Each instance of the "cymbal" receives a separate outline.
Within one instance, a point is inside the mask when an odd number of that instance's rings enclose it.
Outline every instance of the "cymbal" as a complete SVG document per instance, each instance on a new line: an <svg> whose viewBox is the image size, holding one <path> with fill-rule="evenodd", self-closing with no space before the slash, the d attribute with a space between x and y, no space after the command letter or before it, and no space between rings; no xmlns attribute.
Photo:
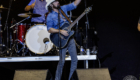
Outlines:
<svg viewBox="0 0 140 80"><path fill-rule="evenodd" d="M28 13L21 13L17 15L20 17L30 17L28 16L33 17L40 17L42 15L38 14Z"/></svg>
<svg viewBox="0 0 140 80"><path fill-rule="evenodd" d="M1 4L0 9L9 9L4 7L3 8L3 4L2 6Z"/></svg>

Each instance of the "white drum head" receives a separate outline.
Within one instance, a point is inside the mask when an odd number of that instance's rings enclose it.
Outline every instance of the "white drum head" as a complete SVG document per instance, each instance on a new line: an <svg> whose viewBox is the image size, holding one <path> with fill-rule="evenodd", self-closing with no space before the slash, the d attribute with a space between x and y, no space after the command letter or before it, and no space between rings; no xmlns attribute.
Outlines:
<svg viewBox="0 0 140 80"><path fill-rule="evenodd" d="M46 53L52 49L53 45L53 44L50 39L50 34L47 30L47 26L42 24L37 24L39 25L35 25L33 26L28 30L26 34L25 39L26 44L30 51L31 51L37 54L42 54Z"/></svg>

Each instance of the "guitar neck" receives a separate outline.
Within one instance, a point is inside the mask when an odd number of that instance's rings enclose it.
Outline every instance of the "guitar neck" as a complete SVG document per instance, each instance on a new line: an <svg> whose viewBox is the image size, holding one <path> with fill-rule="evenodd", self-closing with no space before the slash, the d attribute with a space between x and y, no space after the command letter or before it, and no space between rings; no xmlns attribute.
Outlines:
<svg viewBox="0 0 140 80"><path fill-rule="evenodd" d="M77 22L78 21L85 15L85 12L83 12L71 25L67 28L71 29Z"/></svg>

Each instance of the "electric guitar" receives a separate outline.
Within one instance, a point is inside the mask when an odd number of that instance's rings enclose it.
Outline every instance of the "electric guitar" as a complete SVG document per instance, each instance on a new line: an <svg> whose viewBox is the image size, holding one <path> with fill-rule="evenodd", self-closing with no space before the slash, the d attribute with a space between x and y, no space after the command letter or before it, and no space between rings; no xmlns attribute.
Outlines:
<svg viewBox="0 0 140 80"><path fill-rule="evenodd" d="M61 34L59 36L59 33L51 33L50 38L50 39L54 44L55 46L59 48L59 40L61 41L61 45L60 43L61 48L64 48L67 44L67 43L71 37L74 33L74 31L71 31L71 29L77 22L78 21L87 13L89 13L92 9L92 7L87 7L89 8L86 8L84 12L72 23L71 24L67 23L67 22L63 24L60 28L60 29L65 30L67 31L69 35L67 36L65 36ZM61 39L59 39L59 38L60 38Z"/></svg>

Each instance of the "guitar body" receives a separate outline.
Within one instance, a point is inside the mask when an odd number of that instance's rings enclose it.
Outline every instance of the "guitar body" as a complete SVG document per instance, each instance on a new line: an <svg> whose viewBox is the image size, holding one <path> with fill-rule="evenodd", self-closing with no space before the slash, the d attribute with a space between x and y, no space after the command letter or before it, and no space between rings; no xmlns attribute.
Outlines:
<svg viewBox="0 0 140 80"><path fill-rule="evenodd" d="M61 27L62 30L64 30L68 31L69 36L65 36L61 34L60 35L59 37L59 33L52 33L50 36L51 41L53 42L55 46L59 47L59 38L61 42L61 48L64 48L67 44L69 40L72 36L74 33L75 32L70 30L70 32L68 28L69 24L70 23L64 23Z"/></svg>

